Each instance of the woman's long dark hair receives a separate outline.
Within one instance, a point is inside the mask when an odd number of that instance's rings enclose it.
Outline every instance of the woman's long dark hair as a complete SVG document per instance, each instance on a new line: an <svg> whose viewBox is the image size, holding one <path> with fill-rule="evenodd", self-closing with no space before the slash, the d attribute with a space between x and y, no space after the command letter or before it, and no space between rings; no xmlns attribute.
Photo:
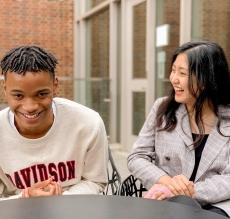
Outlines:
<svg viewBox="0 0 230 219"><path fill-rule="evenodd" d="M197 42L188 42L177 48L172 58L171 67L179 54L186 54L188 60L189 76L189 91L195 98L194 108L195 112L195 121L198 127L200 135L204 135L204 126L202 120L202 110L205 102L208 101L218 119L217 127L220 134L220 123L222 118L218 113L218 105L226 106L230 104L230 74L228 64L223 49L217 44L213 42L205 41L201 41ZM176 111L180 104L175 101L175 92L173 88L168 97L160 106L157 112L157 117L156 126L161 130L170 131L174 129L177 123L176 115ZM197 79L197 89L196 92L193 88L193 84L192 75ZM165 122L163 126L163 121Z"/></svg>

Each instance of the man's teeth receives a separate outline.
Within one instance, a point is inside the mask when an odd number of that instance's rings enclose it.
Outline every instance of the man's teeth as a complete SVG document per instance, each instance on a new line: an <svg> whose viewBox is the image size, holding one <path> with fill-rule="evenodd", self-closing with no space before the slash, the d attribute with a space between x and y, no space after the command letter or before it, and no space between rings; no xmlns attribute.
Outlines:
<svg viewBox="0 0 230 219"><path fill-rule="evenodd" d="M23 114L24 116L25 117L29 119L33 119L37 117L38 117L39 113L38 113L31 115L27 114Z"/></svg>

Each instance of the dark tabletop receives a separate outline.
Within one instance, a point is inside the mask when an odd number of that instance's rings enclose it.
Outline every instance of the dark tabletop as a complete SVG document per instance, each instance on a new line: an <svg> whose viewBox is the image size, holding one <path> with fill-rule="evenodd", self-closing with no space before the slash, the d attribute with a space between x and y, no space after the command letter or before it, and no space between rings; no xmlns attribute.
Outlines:
<svg viewBox="0 0 230 219"><path fill-rule="evenodd" d="M25 199L17 199L4 201L0 201L0 218L3 219L76 219L122 219L120 218L129 219L222 219L227 218L220 215L207 211L175 203L165 201L145 200L147 199L138 198L115 196L85 195L65 195L63 196L44 197Z"/></svg>

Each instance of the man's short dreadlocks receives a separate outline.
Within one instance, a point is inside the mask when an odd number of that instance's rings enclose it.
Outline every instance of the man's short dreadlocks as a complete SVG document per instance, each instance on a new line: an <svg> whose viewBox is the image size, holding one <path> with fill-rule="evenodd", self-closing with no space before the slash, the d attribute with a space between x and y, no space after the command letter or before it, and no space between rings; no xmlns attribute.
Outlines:
<svg viewBox="0 0 230 219"><path fill-rule="evenodd" d="M2 59L0 64L2 71L2 73L5 77L8 71L13 72L24 75L27 72L35 72L44 71L48 72L53 76L51 77L55 77L55 71L56 65L58 62L57 60L52 54L37 46L32 45L29 45L25 46L21 46L13 49L8 52Z"/></svg>

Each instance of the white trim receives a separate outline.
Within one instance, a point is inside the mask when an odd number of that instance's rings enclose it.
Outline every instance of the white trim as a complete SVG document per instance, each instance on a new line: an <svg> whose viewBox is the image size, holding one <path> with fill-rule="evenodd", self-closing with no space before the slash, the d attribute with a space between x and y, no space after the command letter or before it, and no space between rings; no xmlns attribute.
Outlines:
<svg viewBox="0 0 230 219"><path fill-rule="evenodd" d="M150 55L148 42L152 40L151 38L150 40L151 34L148 39L146 35L152 32L152 35L154 35L153 27L150 27L147 21L151 18L151 16L147 17L147 13L151 13L148 8L148 0L128 0L122 2L122 45L121 58L122 62L121 63L122 82L121 109L121 143L124 147L125 150L129 151L132 145L136 138L136 136L132 134L132 104L133 92L145 92L146 95L148 91L148 74L151 74L153 69L149 64L150 62L155 60L149 60L152 58L147 58ZM132 70L133 66L133 20L133 7L145 1L146 7L146 31L145 35L146 37L146 62L145 71L147 71L146 78L143 79L133 78ZM145 103L147 102L147 95ZM147 30L149 27L151 30Z"/></svg>
<svg viewBox="0 0 230 219"><path fill-rule="evenodd" d="M117 103L117 76L118 70L117 66L118 62L117 58L118 56L118 27L118 9L117 4L114 0L113 2L110 2L110 11L109 9L110 17L110 26L109 41L110 39L109 48L109 65L110 85L110 136L110 142L116 142L117 136Z"/></svg>
<svg viewBox="0 0 230 219"><path fill-rule="evenodd" d="M87 19L95 15L95 14L108 7L112 4L110 3L116 3L122 1L120 0L107 0L97 5L91 9L90 8L87 12L86 9L86 0L74 0L77 1L78 5L79 6L81 10L78 11L81 11L79 16L77 17L76 15L75 20L75 22L80 22L82 20Z"/></svg>
<svg viewBox="0 0 230 219"><path fill-rule="evenodd" d="M147 4L147 0L126 0L129 1L130 4L134 6L135 5L137 5L145 1ZM146 9L147 9L147 8L146 7Z"/></svg>
<svg viewBox="0 0 230 219"><path fill-rule="evenodd" d="M180 45L191 40L191 23L192 17L191 19L192 13L192 0L180 0L180 35Z"/></svg>
<svg viewBox="0 0 230 219"><path fill-rule="evenodd" d="M78 100L83 104L85 104L86 94L84 83L86 72L86 56L85 58L86 52L86 47L85 49L86 41L86 22L87 21L83 20L80 23L76 23L75 21L75 32L76 34L74 38L75 43L74 44L74 51L75 49L74 56L74 84L79 83L77 87L75 84L74 87L74 100ZM80 86L81 90L81 96L79 96L78 92L79 88L78 86ZM81 81L82 78L82 83Z"/></svg>
<svg viewBox="0 0 230 219"><path fill-rule="evenodd" d="M74 30L75 35L74 40L75 41L74 48L75 51L74 56L74 81L79 83L78 86L74 85L74 98L80 100L83 105L86 95L85 87L84 86L87 72L86 65L90 65L87 62L86 52L87 34L87 24L90 18L103 10L108 8L110 14L109 19L110 30L109 35L109 67L110 89L110 98L105 100L110 102L110 137L111 142L116 142L117 122L117 74L118 68L117 70L118 59L117 61L118 53L117 55L118 49L118 32L117 27L118 11L117 2L120 2L120 0L106 0L101 3L90 9L86 9L86 0L77 0L75 9L79 13L74 16L75 25ZM79 96L78 90L81 89L81 96ZM80 8L76 8L77 6Z"/></svg>
<svg viewBox="0 0 230 219"><path fill-rule="evenodd" d="M156 49L155 45L156 39L155 41L156 19L156 9L155 11L156 5L156 1L154 0L150 0L152 1L147 0L147 7L146 5L147 11L147 22L146 27L147 31L146 36L147 37L146 44L146 59L147 67L146 65L147 80L146 101L146 117L149 112L152 106L155 96L155 80L156 76L155 67L155 55Z"/></svg>
<svg viewBox="0 0 230 219"><path fill-rule="evenodd" d="M121 130L120 134L121 140L121 145L123 145L124 149L127 149L128 145L128 132L127 134L128 127L127 114L129 113L127 107L128 94L127 89L127 85L129 82L129 80L127 72L127 66L130 65L130 60L128 59L128 55L127 42L129 42L129 38L127 37L131 34L129 33L128 32L129 26L132 24L128 23L129 19L129 13L127 13L128 3L127 1L122 1L121 9L122 15L121 14L122 20L122 26L121 35L122 33L121 40Z"/></svg>
<svg viewBox="0 0 230 219"><path fill-rule="evenodd" d="M87 19L91 17L102 10L109 7L111 0L107 0L99 4L91 9L90 9L86 12L80 15L81 16L77 18L76 21L78 22L82 20ZM87 0L83 0L84 2Z"/></svg>
<svg viewBox="0 0 230 219"><path fill-rule="evenodd" d="M84 13L84 12L86 5L86 1L76 0L75 1L75 6L74 21L75 19L74 31L75 35L74 36L74 51L75 49L74 56L74 79L79 78L80 78L84 79L85 77L85 53L86 33L86 24L85 20L81 20L81 22L76 22L77 20L77 12Z"/></svg>

